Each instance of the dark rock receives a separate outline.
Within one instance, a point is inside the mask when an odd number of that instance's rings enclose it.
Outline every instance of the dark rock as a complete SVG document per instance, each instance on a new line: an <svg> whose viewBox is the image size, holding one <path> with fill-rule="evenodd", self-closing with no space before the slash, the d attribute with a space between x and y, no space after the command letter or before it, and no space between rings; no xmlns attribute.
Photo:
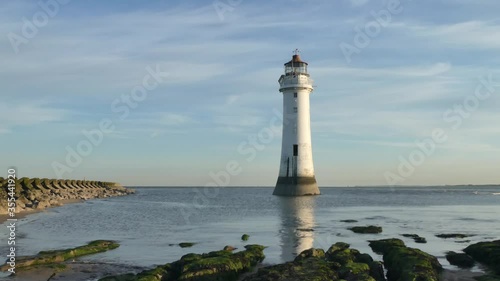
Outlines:
<svg viewBox="0 0 500 281"><path fill-rule="evenodd" d="M457 266L461 268L470 268L474 266L475 262L470 256L464 253L458 253L451 251L446 253L446 258L450 264Z"/></svg>
<svg viewBox="0 0 500 281"><path fill-rule="evenodd" d="M415 234L401 234L401 236L409 238L414 238L412 239L420 237L419 235Z"/></svg>
<svg viewBox="0 0 500 281"><path fill-rule="evenodd" d="M311 228L298 228L297 231L308 232L312 232L315 230Z"/></svg>
<svg viewBox="0 0 500 281"><path fill-rule="evenodd" d="M356 255L355 258L357 262L369 264L374 261L373 260L373 259L369 254L363 253Z"/></svg>
<svg viewBox="0 0 500 281"><path fill-rule="evenodd" d="M359 221L351 219L345 219L347 220L342 220L339 222L350 223L355 223Z"/></svg>
<svg viewBox="0 0 500 281"><path fill-rule="evenodd" d="M376 281L386 281L384 269L382 263L378 261L374 261L370 263L369 264L370 272L370 276L374 278L375 280Z"/></svg>
<svg viewBox="0 0 500 281"><path fill-rule="evenodd" d="M365 234L377 234L382 233L382 228L383 227L370 225L371 226L356 226L348 229L356 233Z"/></svg>
<svg viewBox="0 0 500 281"><path fill-rule="evenodd" d="M437 234L436 237L446 239L453 238L457 239L461 239L474 236L475 235L463 234L456 233L452 233L450 234Z"/></svg>
<svg viewBox="0 0 500 281"><path fill-rule="evenodd" d="M423 237L418 236L420 235L414 234L400 234L404 237L411 238L417 243L427 243L426 239Z"/></svg>
<svg viewBox="0 0 500 281"><path fill-rule="evenodd" d="M181 248L188 248L193 246L197 243L191 242L182 242L178 244Z"/></svg>
<svg viewBox="0 0 500 281"><path fill-rule="evenodd" d="M491 270L500 275L500 239L495 241L485 242L481 242L471 245L464 249L464 252L470 256L477 261L484 264L490 268Z"/></svg>
<svg viewBox="0 0 500 281"><path fill-rule="evenodd" d="M416 237L418 238L414 238L414 240L417 244L418 243L422 244L427 243L426 238L422 237Z"/></svg>
<svg viewBox="0 0 500 281"><path fill-rule="evenodd" d="M482 275L484 276L475 277L476 280L479 281L500 281L500 276L486 275Z"/></svg>
<svg viewBox="0 0 500 281"><path fill-rule="evenodd" d="M248 240L250 236L247 234L243 234L241 238L242 241L248 241Z"/></svg>

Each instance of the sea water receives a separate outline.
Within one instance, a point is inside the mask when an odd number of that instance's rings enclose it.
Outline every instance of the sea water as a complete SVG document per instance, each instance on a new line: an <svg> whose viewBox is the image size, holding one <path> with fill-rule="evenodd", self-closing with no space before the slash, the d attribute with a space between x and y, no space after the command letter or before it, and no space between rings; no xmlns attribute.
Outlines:
<svg viewBox="0 0 500 281"><path fill-rule="evenodd" d="M114 250L81 259L98 262L149 267L173 261L188 253L203 253L221 249L228 244L242 250L246 244L261 244L266 246L264 264L274 264L292 260L298 252L312 247L325 249L337 242L344 242L381 260L380 256L372 253L367 241L394 237L402 239L409 247L415 247L438 257L443 266L453 269L443 256L448 250L459 251L468 245L480 241L500 239L500 186L452 186L446 187L373 187L321 188L322 196L290 198L272 196L272 188L246 187L210 189L183 187L176 188L138 187L134 195L93 200L52 208L19 220L16 234L17 255L31 255L43 250L68 248L82 245L92 240L105 239L118 241L122 246ZM383 227L382 234L356 234L350 231L349 226L377 225ZM7 224L3 223L0 229L1 253L7 253ZM434 236L441 233L461 233L473 235L465 239L442 239ZM427 239L427 244L417 244L410 238L405 238L400 234L417 234ZM177 245L181 242L196 242L192 248L182 248ZM251 236L248 241L241 241L241 236L246 233ZM359 221L355 223L341 222L346 219Z"/></svg>

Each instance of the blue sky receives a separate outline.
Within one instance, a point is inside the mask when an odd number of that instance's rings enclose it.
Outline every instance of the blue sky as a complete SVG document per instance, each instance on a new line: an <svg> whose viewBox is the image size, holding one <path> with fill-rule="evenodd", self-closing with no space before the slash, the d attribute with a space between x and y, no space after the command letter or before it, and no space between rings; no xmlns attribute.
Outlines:
<svg viewBox="0 0 500 281"><path fill-rule="evenodd" d="M115 129L104 137L80 163L63 174L64 178L109 180L128 185L203 185L214 183L210 174L225 171L227 163L239 163L239 174L230 176L229 185L273 186L278 173L281 143L280 129L273 128L272 141L259 144L253 159L237 150L241 144L248 149L248 140L267 128L282 106L277 80L295 48L299 48L317 87L311 97L313 150L317 180L321 186L368 185L387 185L387 173L399 176L398 184L475 184L500 183L500 34L499 1L443 0L401 1L397 12L370 38L370 42L347 60L339 46L343 43L355 46L356 31L377 23L373 15L387 11L394 0L226 1L73 1L58 5L58 10L36 33L17 45L17 54L12 43L13 34L23 37L24 17L28 22L44 11L35 1L3 1L0 5L0 86L0 162L5 171L11 166L17 167L19 176L54 178L58 176L53 167L55 162L66 165L67 147L73 148L86 139L82 132L97 129L102 119L112 120ZM148 74L147 67L157 68L169 73L167 77L122 118L111 105L139 85ZM446 133L447 140L440 144L418 165L414 165L411 175L401 175L397 168L418 149L415 142L429 138L438 127ZM468 100L475 106L458 123L447 120L442 115ZM475 90L488 77L494 90L484 99L474 101Z"/></svg>

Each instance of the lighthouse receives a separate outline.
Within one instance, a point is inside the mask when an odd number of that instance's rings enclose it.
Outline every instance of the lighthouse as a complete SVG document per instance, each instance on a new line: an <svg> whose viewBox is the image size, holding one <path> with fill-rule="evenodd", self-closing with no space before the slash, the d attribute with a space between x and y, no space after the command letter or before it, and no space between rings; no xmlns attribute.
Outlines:
<svg viewBox="0 0 500 281"><path fill-rule="evenodd" d="M295 50L295 53L290 61L284 64L284 73L279 79L280 88L279 89L283 96L283 125L281 157L279 175L273 195L284 196L292 196L319 195L320 193L316 180L314 171L311 140L310 117L310 95L313 91L313 81L308 72L308 63L301 60L298 50Z"/></svg>

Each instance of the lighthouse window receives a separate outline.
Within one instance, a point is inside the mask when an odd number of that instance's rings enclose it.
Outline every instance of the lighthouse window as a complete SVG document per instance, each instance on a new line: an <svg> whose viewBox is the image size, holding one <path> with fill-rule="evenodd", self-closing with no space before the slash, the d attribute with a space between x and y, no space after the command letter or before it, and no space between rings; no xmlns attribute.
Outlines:
<svg viewBox="0 0 500 281"><path fill-rule="evenodd" d="M298 156L298 146L299 145L295 144L293 146L293 156Z"/></svg>
<svg viewBox="0 0 500 281"><path fill-rule="evenodd" d="M294 107L294 113L297 113L298 111L297 107Z"/></svg>
<svg viewBox="0 0 500 281"><path fill-rule="evenodd" d="M294 93L294 98L297 98L297 93Z"/></svg>

